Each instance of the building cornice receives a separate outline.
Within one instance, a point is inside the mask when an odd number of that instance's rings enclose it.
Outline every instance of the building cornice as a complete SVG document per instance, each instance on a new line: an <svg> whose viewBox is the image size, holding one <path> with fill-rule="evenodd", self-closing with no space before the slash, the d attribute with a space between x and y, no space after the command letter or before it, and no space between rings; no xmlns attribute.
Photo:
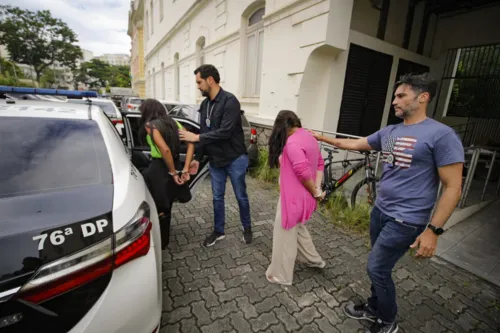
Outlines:
<svg viewBox="0 0 500 333"><path fill-rule="evenodd" d="M327 0L310 0L306 1L302 0L296 0L282 6L271 12L267 13L263 16L263 20L268 22L273 19L277 16L295 7L300 7L292 13L289 13L284 17L279 18L278 20L286 18L294 14L299 11L307 9ZM274 19L272 23L275 23Z"/></svg>
<svg viewBox="0 0 500 333"><path fill-rule="evenodd" d="M129 12L128 29L127 34L131 37L132 37L133 31L133 26L137 27L142 26L142 22L144 14L144 1L142 0L134 0L139 2L138 3L137 9L134 9L130 11Z"/></svg>
<svg viewBox="0 0 500 333"><path fill-rule="evenodd" d="M186 12L181 18L161 39L151 50L149 50L145 56L145 59L148 60L154 54L169 40L192 18L198 11L202 9L202 8L208 0L197 0Z"/></svg>

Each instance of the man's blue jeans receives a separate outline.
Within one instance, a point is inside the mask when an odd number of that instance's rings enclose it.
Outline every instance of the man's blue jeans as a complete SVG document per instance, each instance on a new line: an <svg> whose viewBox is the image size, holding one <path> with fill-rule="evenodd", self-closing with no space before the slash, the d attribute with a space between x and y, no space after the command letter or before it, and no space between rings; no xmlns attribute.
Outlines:
<svg viewBox="0 0 500 333"><path fill-rule="evenodd" d="M371 212L370 229L370 235L372 248L368 260L367 271L372 283L371 288L372 295L368 300L368 304L378 318L385 322L390 323L395 321L397 313L396 294L394 282L392 278L392 270L399 259L406 253L410 246L426 227L426 225L415 225L404 222L399 222L383 213L375 206Z"/></svg>
<svg viewBox="0 0 500 333"><path fill-rule="evenodd" d="M245 154L240 156L227 166L219 168L214 167L210 165L209 170L211 176L211 180L213 197L215 227L215 232L220 233L224 233L225 219L225 203L224 201L227 177L229 176L239 206L241 221L244 229L250 228L251 224L250 209L245 177L249 162L248 155Z"/></svg>

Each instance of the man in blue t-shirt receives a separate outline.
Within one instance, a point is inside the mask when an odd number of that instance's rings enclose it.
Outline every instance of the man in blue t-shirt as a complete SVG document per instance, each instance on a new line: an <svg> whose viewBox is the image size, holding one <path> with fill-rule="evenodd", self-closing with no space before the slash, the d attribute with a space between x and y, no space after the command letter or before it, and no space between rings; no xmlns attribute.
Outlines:
<svg viewBox="0 0 500 333"><path fill-rule="evenodd" d="M426 116L428 104L435 95L437 82L429 79L427 74L415 75L403 75L396 85L395 97L393 101L396 116L403 119L403 123L388 126L367 137L359 139L330 139L313 132L317 139L343 149L359 151L368 150L377 150L383 153L383 171L379 184L376 202L371 214L370 235L372 248L368 260L367 271L372 283L371 288L371 296L366 303L357 305L350 303L344 309L347 316L354 319L368 320L373 322L369 332L395 333L399 329L396 320L397 308L395 287L392 277L392 269L409 248L417 248L416 257L428 258L434 255L439 235L443 233L443 227L457 205L461 192L464 151L461 141L453 129ZM437 198L437 192L440 180L443 186L443 193L431 218L431 213Z"/></svg>

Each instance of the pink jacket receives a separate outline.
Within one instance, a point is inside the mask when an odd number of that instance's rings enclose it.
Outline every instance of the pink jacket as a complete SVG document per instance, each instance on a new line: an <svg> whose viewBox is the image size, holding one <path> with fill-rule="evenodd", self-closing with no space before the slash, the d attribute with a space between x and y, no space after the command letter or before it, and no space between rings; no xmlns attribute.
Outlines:
<svg viewBox="0 0 500 333"><path fill-rule="evenodd" d="M304 223L310 219L317 206L317 202L300 181L310 179L315 180L317 171L324 171L324 163L317 140L306 130L299 128L295 133L288 138L283 151L280 166L280 189L281 205L282 227L288 230L292 228L299 223Z"/></svg>

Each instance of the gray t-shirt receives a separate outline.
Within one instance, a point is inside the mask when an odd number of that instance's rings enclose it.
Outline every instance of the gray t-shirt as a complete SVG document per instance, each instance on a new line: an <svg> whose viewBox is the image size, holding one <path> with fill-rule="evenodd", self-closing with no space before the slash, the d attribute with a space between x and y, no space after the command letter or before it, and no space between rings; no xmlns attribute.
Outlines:
<svg viewBox="0 0 500 333"><path fill-rule="evenodd" d="M464 162L464 150L460 139L453 129L432 119L428 118L421 122L411 125L398 124L388 126L369 136L367 141L373 149L383 152L383 172L380 180L377 194L376 205L382 212L389 216L407 222L418 224L425 224L429 222L431 213L436 200L439 181L438 168L455 163Z"/></svg>

